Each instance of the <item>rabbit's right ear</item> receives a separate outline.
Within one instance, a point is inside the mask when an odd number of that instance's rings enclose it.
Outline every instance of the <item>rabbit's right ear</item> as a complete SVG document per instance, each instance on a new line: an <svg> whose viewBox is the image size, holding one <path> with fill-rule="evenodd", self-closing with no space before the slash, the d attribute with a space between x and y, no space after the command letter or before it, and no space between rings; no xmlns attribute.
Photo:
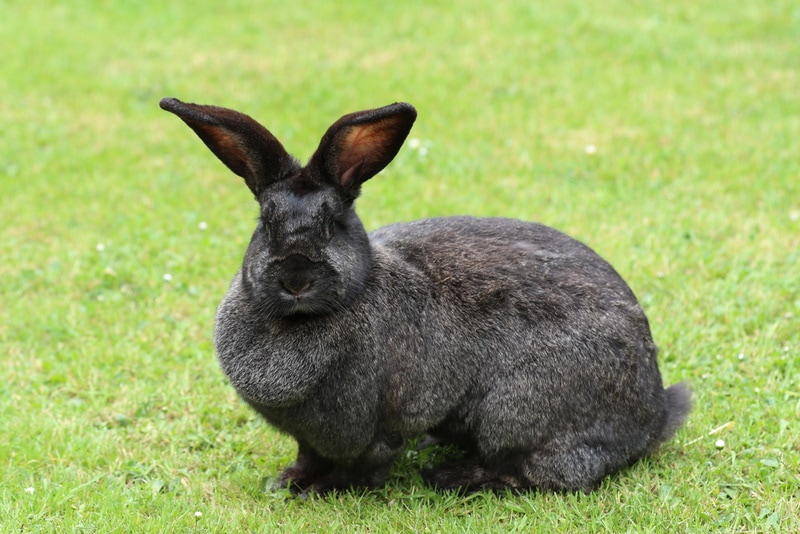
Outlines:
<svg viewBox="0 0 800 534"><path fill-rule="evenodd" d="M341 188L348 194L354 198L358 196L361 184L379 172L395 157L406 138L417 116L415 108L407 103L395 103L384 107L354 113L343 116L330 127L323 137L317 150L309 162L308 168L321 173L325 179Z"/></svg>
<svg viewBox="0 0 800 534"><path fill-rule="evenodd" d="M165 98L160 101L160 107L175 114L191 127L212 152L232 171L243 178L257 198L262 190L280 176L285 168L293 163L293 159L285 150L279 141L265 128L249 116L230 109L220 107L185 103L173 98Z"/></svg>

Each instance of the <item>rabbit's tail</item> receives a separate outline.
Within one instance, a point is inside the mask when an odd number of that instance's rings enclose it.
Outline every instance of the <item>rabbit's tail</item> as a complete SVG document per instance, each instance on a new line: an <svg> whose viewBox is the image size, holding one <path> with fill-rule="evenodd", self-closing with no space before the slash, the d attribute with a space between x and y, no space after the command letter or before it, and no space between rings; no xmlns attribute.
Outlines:
<svg viewBox="0 0 800 534"><path fill-rule="evenodd" d="M690 388L684 381L670 386L665 390L666 398L667 417L658 442L661 443L668 441L684 424L692 407L691 392Z"/></svg>

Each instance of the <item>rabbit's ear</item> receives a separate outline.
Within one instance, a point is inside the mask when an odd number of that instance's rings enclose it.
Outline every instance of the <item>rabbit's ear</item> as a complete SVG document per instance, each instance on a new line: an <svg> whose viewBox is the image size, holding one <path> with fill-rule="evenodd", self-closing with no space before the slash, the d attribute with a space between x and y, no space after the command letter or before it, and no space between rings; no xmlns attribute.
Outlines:
<svg viewBox="0 0 800 534"><path fill-rule="evenodd" d="M384 107L345 115L333 124L324 135L316 152L309 162L309 169L321 171L325 178L332 181L354 197L358 196L360 185L382 170L395 157L411 129L416 117L416 110L408 103L395 103Z"/></svg>
<svg viewBox="0 0 800 534"><path fill-rule="evenodd" d="M293 159L285 150L279 141L265 128L249 116L230 109L218 107L185 103L173 98L165 98L160 101L160 107L175 114L191 127L212 152L232 171L243 178L256 197L265 187L278 178L286 166L292 163Z"/></svg>

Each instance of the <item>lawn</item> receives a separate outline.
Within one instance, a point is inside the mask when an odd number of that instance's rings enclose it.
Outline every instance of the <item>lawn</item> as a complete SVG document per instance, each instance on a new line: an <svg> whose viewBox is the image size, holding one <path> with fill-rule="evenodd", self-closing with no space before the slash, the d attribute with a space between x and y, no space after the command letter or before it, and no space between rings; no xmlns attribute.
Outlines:
<svg viewBox="0 0 800 534"><path fill-rule="evenodd" d="M358 532L800 532L800 8L795 1L732 0L649 2L612 0L336 2L127 2L11 0L2 4L0 77L0 505L0 532L216 532L321 531ZM650 319L666 384L687 380L694 390L695 408L686 426L654 455L608 480L594 494L438 494L423 486L417 470L431 459L410 449L393 471L385 489L301 500L268 489L274 477L295 455L294 441L270 429L240 401L217 367L211 339L214 312L241 260L258 212L250 193L181 122L157 107L161 96L240 109L262 121L301 160L310 156L326 127L343 114L400 100L412 102L420 114L406 146L386 171L365 185L357 208L368 230L395 221L447 214L501 215L543 222L585 241L613 264L634 289Z"/></svg>

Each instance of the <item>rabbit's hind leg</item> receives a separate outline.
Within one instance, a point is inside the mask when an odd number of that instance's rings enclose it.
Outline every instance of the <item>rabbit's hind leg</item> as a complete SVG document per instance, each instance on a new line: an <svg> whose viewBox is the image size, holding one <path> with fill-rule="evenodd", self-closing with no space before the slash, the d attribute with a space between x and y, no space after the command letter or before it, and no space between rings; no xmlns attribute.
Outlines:
<svg viewBox="0 0 800 534"><path fill-rule="evenodd" d="M606 477L629 465L632 461L631 452L624 447L615 447L608 444L593 444L581 443L565 449L539 449L528 453L520 467L529 487L547 490L570 492L582 491L588 493L596 489Z"/></svg>
<svg viewBox="0 0 800 534"><path fill-rule="evenodd" d="M444 462L422 472L422 476L429 485L441 490L460 490L470 492L482 490L502 491L507 489L512 491L543 490L562 492L590 492L598 486L606 476L626 466L629 462L601 446L578 445L564 451L538 450L530 452L516 452L494 458L490 461L482 461L475 457Z"/></svg>
<svg viewBox="0 0 800 534"><path fill-rule="evenodd" d="M475 457L468 457L463 459L449 460L422 471L422 477L427 484L439 490L452 490L470 492L485 490L500 491L506 489L526 489L526 478L508 468L508 461L505 466L485 464Z"/></svg>

